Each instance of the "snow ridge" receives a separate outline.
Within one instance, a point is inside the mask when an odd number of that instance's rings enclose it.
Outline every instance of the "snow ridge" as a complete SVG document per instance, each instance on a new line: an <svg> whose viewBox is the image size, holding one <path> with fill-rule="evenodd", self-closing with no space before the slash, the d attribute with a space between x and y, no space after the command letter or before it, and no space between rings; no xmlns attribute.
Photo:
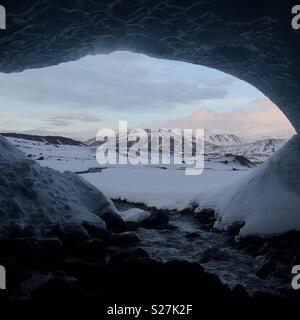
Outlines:
<svg viewBox="0 0 300 320"><path fill-rule="evenodd" d="M28 159L4 138L0 136L0 235L3 236L9 229L11 225L18 225L21 227L31 227L33 234L42 234L47 227L54 224L79 223L86 221L94 224L104 229L107 227L101 217L108 214L112 215L116 215L117 211L112 202L105 197L100 191L75 174L70 172L60 173L52 169L42 167L35 161Z"/></svg>
<svg viewBox="0 0 300 320"><path fill-rule="evenodd" d="M245 222L244 226L240 231L240 236L254 235L265 236L271 236L283 233L292 230L300 230L300 157L300 140L299 136L294 136L291 140L261 166L253 170L239 181L211 196L216 200L217 198L216 208L219 213L219 219L216 225L219 228L224 228L233 223L239 221Z"/></svg>

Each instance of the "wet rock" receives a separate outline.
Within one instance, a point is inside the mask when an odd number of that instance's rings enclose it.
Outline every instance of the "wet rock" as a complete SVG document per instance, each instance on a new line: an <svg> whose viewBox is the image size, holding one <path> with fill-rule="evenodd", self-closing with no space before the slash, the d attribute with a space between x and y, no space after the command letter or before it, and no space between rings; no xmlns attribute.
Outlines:
<svg viewBox="0 0 300 320"><path fill-rule="evenodd" d="M241 239L240 239L238 243L236 243L237 247L241 248L254 255L257 255L257 252L259 248L261 248L262 244L263 246L265 242L265 240L257 236L248 236Z"/></svg>
<svg viewBox="0 0 300 320"><path fill-rule="evenodd" d="M39 248L39 252L45 255L48 255L60 257L64 256L65 253L62 241L59 238L55 237L53 238L46 238L38 240L37 245L38 243Z"/></svg>
<svg viewBox="0 0 300 320"><path fill-rule="evenodd" d="M148 252L141 248L136 248L138 249L135 249L131 251L133 255L137 257L148 258L149 256Z"/></svg>
<svg viewBox="0 0 300 320"><path fill-rule="evenodd" d="M229 235L234 236L240 235L239 234L241 229L244 227L245 223L244 221L235 221L237 222L233 222L232 224L227 227L226 231Z"/></svg>
<svg viewBox="0 0 300 320"><path fill-rule="evenodd" d="M169 221L169 217L164 211L158 210L157 211L151 212L151 215L143 220L144 221L140 222L140 226L144 228L149 228L151 229L160 228L165 225L168 225Z"/></svg>
<svg viewBox="0 0 300 320"><path fill-rule="evenodd" d="M38 248L36 239L0 239L0 248L1 258L6 258L14 260L21 266L32 265L38 257Z"/></svg>
<svg viewBox="0 0 300 320"><path fill-rule="evenodd" d="M32 237L34 236L36 231L35 232L35 228L31 225L29 225L25 226L22 230L22 237L28 238L26 237Z"/></svg>
<svg viewBox="0 0 300 320"><path fill-rule="evenodd" d="M259 255L263 255L267 254L270 249L270 246L268 242L266 242L263 244L257 249L256 254Z"/></svg>
<svg viewBox="0 0 300 320"><path fill-rule="evenodd" d="M90 239L90 237L88 233L81 225L74 223L65 223L65 224L58 226L57 230L54 232L59 238L63 243L66 246L70 248L76 249L80 244L89 239Z"/></svg>
<svg viewBox="0 0 300 320"><path fill-rule="evenodd" d="M87 264L88 263L82 260L83 259L73 258L67 258L69 259L65 259L63 263L63 268L66 273L67 274L71 276L77 277L82 273L85 268Z"/></svg>
<svg viewBox="0 0 300 320"><path fill-rule="evenodd" d="M201 263L206 263L212 261L225 260L229 257L228 256L224 250L217 248L209 248L202 253L201 258Z"/></svg>
<svg viewBox="0 0 300 320"><path fill-rule="evenodd" d="M109 264L114 272L114 279L118 279L117 286L129 288L130 294L136 294L142 290L146 293L155 292L156 296L175 295L182 294L183 290L188 294L193 292L198 295L215 294L230 294L230 289L222 284L217 276L204 272L204 269L198 264L185 261L172 261L165 263L158 262L150 259L138 258L131 255L120 253L112 258Z"/></svg>
<svg viewBox="0 0 300 320"><path fill-rule="evenodd" d="M45 238L47 239L42 239L37 242L38 251L38 255L39 257L37 261L40 265L47 268L51 268L60 266L62 264L62 260L66 257L67 253L63 245L62 241L58 238Z"/></svg>
<svg viewBox="0 0 300 320"><path fill-rule="evenodd" d="M286 298L282 297L281 296L272 294L267 292L257 291L254 295L252 299L252 303L255 304L266 305L273 306L273 307L279 304L283 306L284 304L285 306L287 302Z"/></svg>
<svg viewBox="0 0 300 320"><path fill-rule="evenodd" d="M139 263L139 262L138 258L142 257L137 255L132 251L122 251L124 252L119 252L114 254L110 257L109 264L110 266L113 265L115 266L120 264L129 263L127 262Z"/></svg>
<svg viewBox="0 0 300 320"><path fill-rule="evenodd" d="M160 279L163 283L166 282L167 287L167 291L180 290L178 291L184 290L188 293L196 294L201 297L214 297L215 300L219 297L228 297L231 292L228 286L222 284L219 278L215 275L208 273L204 271L203 267L196 263L192 263L185 261L172 261L166 263L164 267L165 269L165 275L166 279Z"/></svg>
<svg viewBox="0 0 300 320"><path fill-rule="evenodd" d="M168 277L168 281L172 281L172 278L174 283L169 284L174 287L185 288L193 288L198 287L198 281L200 280L202 281L205 275L204 270L202 266L196 263L192 263L185 261L179 261L175 260L171 261L165 263L165 267L167 276Z"/></svg>
<svg viewBox="0 0 300 320"><path fill-rule="evenodd" d="M238 300L242 301L245 300L249 299L249 295L245 288L242 285L238 284L232 289L232 293L235 299Z"/></svg>
<svg viewBox="0 0 300 320"><path fill-rule="evenodd" d="M191 240L196 239L200 239L201 237L201 235L199 233L195 232L190 232L192 233L188 233L185 237L187 238L185 239Z"/></svg>
<svg viewBox="0 0 300 320"><path fill-rule="evenodd" d="M11 222L8 226L5 227L5 233L8 238L28 238L34 236L35 232L35 230L33 226L31 225L26 225L19 223L15 222Z"/></svg>
<svg viewBox="0 0 300 320"><path fill-rule="evenodd" d="M194 211L197 213L196 216L197 221L199 221L201 223L209 223L213 221L215 221L215 211L212 209L204 209L200 211Z"/></svg>
<svg viewBox="0 0 300 320"><path fill-rule="evenodd" d="M65 271L61 270L56 271L52 272L52 274L54 277L61 278L59 277L65 278L66 276L66 275Z"/></svg>
<svg viewBox="0 0 300 320"><path fill-rule="evenodd" d="M204 231L213 232L217 232L219 231L214 228L215 222L215 220L214 220L210 222L202 225L201 227Z"/></svg>
<svg viewBox="0 0 300 320"><path fill-rule="evenodd" d="M264 259L261 264L258 268L256 275L262 279L265 279L269 277L273 272L276 265L277 264L273 261L269 259Z"/></svg>
<svg viewBox="0 0 300 320"><path fill-rule="evenodd" d="M42 301L47 301L51 300L60 301L67 301L74 300L81 301L85 299L85 294L83 290L78 286L73 281L61 278L54 278L49 280L45 283L36 288L32 293L31 296L33 300Z"/></svg>
<svg viewBox="0 0 300 320"><path fill-rule="evenodd" d="M67 274L78 279L78 284L88 290L98 290L108 285L110 281L111 276L111 272L108 266L102 263L88 263L82 260L73 258L65 260L64 265L64 269Z"/></svg>
<svg viewBox="0 0 300 320"><path fill-rule="evenodd" d="M105 222L107 226L107 228L115 232L121 232L126 230L124 222L120 215L117 214L112 212L109 212L102 215L101 216L101 220L102 218Z"/></svg>
<svg viewBox="0 0 300 320"><path fill-rule="evenodd" d="M17 220L22 219L25 215L24 211L23 210L18 203L14 199L10 200L8 199L3 200L5 201L1 201L1 215L3 218L5 217L9 219L9 221L14 220L14 219Z"/></svg>
<svg viewBox="0 0 300 320"><path fill-rule="evenodd" d="M300 265L300 254L296 254L298 255L294 255L291 263L293 266L296 265Z"/></svg>
<svg viewBox="0 0 300 320"><path fill-rule="evenodd" d="M125 221L124 224L125 230L129 231L133 231L137 230L140 226L140 224L136 222L130 221Z"/></svg>
<svg viewBox="0 0 300 320"><path fill-rule="evenodd" d="M113 234L109 240L108 244L109 243L111 245L118 245L116 246L129 245L135 244L139 242L140 242L140 240L136 234L132 232L128 231L127 232L123 232L119 234Z"/></svg>
<svg viewBox="0 0 300 320"><path fill-rule="evenodd" d="M111 283L112 279L112 273L110 269L109 269L107 265L99 263L87 263L81 271L81 272L77 274L78 284L80 287L84 288L84 290L88 291L101 290L101 289L109 287Z"/></svg>
<svg viewBox="0 0 300 320"><path fill-rule="evenodd" d="M105 255L106 247L104 241L98 239L96 240L88 240L82 243L79 248L79 256L89 262L104 262L105 260Z"/></svg>
<svg viewBox="0 0 300 320"><path fill-rule="evenodd" d="M107 236L107 230L104 228L98 225L93 224L87 221L86 221L82 223L83 228L87 231L90 237L100 238L101 239L105 239Z"/></svg>
<svg viewBox="0 0 300 320"><path fill-rule="evenodd" d="M66 252L61 241L57 238L47 238L43 239L31 238L20 238L16 239L0 239L0 249L1 257L3 257L15 260L21 267L30 268L36 268L45 267L49 269L60 265L62 260L66 256Z"/></svg>
<svg viewBox="0 0 300 320"><path fill-rule="evenodd" d="M209 208L203 209L196 208L194 211L195 217L195 218L200 224L202 229L206 231L213 231L214 229L214 225L216 221L215 215L215 211L214 210Z"/></svg>

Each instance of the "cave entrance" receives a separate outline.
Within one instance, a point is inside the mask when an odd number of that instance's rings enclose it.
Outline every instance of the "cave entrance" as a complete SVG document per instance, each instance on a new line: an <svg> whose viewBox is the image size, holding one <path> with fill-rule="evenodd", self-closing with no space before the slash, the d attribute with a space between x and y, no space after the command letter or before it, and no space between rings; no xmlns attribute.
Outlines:
<svg viewBox="0 0 300 320"><path fill-rule="evenodd" d="M1 85L0 92L2 107L1 126L7 137L32 159L38 160L41 164L61 171L70 170L78 173L112 198L124 198L130 201L142 202L155 207L166 206L172 209L182 209L191 203L193 198L203 191L225 185L258 166L279 149L294 132L292 126L276 105L251 85L232 76L217 70L189 63L151 58L141 54L124 51L119 51L108 55L88 56L79 60L41 69L27 70L21 73L0 74ZM113 166L99 165L95 159L99 142L95 139L97 131L104 128L117 129L120 120L127 120L128 130L139 128L147 130L198 129L205 129L205 173L198 179L184 176L185 161L174 167L158 162L142 170L143 165L137 170Z"/></svg>

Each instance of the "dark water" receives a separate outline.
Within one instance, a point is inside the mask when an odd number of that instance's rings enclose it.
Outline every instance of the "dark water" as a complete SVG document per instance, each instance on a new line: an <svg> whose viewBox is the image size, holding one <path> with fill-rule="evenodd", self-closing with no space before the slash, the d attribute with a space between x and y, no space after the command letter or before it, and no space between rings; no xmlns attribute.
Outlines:
<svg viewBox="0 0 300 320"><path fill-rule="evenodd" d="M279 287L283 285L279 279L264 280L256 276L260 260L264 257L254 257L243 250L232 247L229 243L232 237L223 233L216 233L203 230L193 215L179 213L177 212L169 212L170 225L174 228L159 230L139 228L136 233L141 240L140 247L144 248L154 260L165 261L177 259L200 263L206 270L219 276L222 281L232 287L238 284L243 285L251 295L256 291L262 291L277 292ZM120 203L116 202L116 205L120 211L137 206L136 205ZM186 236L191 233L196 233L200 234L198 238L188 239Z"/></svg>

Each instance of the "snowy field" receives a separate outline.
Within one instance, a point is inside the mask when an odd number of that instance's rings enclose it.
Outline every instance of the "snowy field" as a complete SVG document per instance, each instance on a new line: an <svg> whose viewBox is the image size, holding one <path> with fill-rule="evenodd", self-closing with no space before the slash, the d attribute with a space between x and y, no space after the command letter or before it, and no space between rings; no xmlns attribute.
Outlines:
<svg viewBox="0 0 300 320"><path fill-rule="evenodd" d="M244 156L231 155L214 152L205 156L204 172L198 176L186 176L184 169L184 164L177 166L100 166L96 160L96 147L84 145L75 146L67 145L53 145L46 143L12 138L8 139L30 159L35 160L43 167L49 167L62 172L66 170L76 172L110 198L127 200L131 202L141 203L158 208L182 210L186 208L192 208L199 212L204 208L214 208L217 213L218 221L215 226L222 229L237 221L246 223L240 231L242 237L250 234L263 235L273 235L292 230L300 230L300 216L298 211L300 206L299 186L299 138L295 137L261 165L257 166ZM265 155L271 150L267 147ZM274 145L270 146L274 154Z"/></svg>
<svg viewBox="0 0 300 320"><path fill-rule="evenodd" d="M114 199L118 198L134 202L141 202L149 206L167 209L175 209L182 210L196 203L207 204L209 196L212 192L226 187L248 174L251 169L236 162L232 159L219 154L211 154L206 160L204 166L204 172L198 176L190 176L186 175L183 166L173 166L169 165L159 166L108 166L100 172L96 172L81 174L81 176L99 189L107 196ZM96 161L96 147L90 146L55 145L34 141L30 141L23 139L9 138L7 139L30 158L38 161L41 166L55 169L61 172L67 171L78 172L76 173L92 170L96 171L102 168Z"/></svg>
<svg viewBox="0 0 300 320"><path fill-rule="evenodd" d="M23 139L9 138L5 138L17 147L21 151L27 155L30 159L36 160L43 166L52 168L61 172L68 171L76 172L80 171L84 171L92 167L98 166L95 155L96 153L95 148L88 148L85 146L61 145L53 145L41 142L33 141Z"/></svg>
<svg viewBox="0 0 300 320"><path fill-rule="evenodd" d="M183 170L150 168L114 168L101 171L103 172L83 174L82 177L101 190L109 197L114 198L118 198L132 202L142 202L148 206L152 206L161 209L176 209L181 210L191 206L195 202L207 201L210 194L220 188L222 189L248 174L249 171L216 170L208 169L204 170L203 174L198 176L186 176Z"/></svg>

